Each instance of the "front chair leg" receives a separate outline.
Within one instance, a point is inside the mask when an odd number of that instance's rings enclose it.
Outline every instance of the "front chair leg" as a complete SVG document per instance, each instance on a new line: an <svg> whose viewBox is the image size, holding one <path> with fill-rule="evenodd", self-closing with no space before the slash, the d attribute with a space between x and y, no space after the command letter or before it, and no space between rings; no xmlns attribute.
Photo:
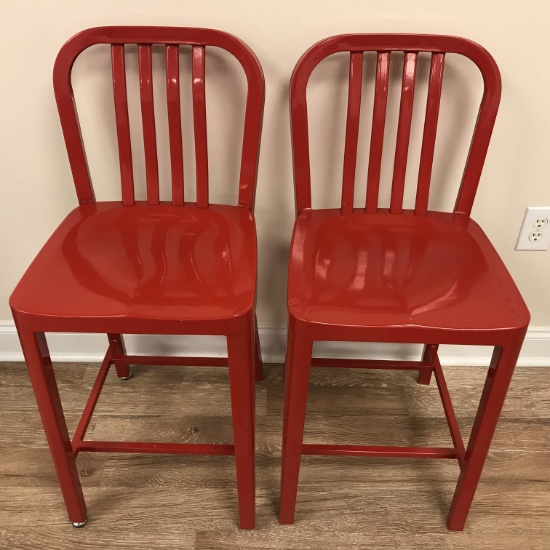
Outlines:
<svg viewBox="0 0 550 550"><path fill-rule="evenodd" d="M517 343L495 348L493 354L480 402L465 455L465 461L457 485L448 515L447 522L448 529L458 531L463 530L491 442L519 354L523 338Z"/></svg>
<svg viewBox="0 0 550 550"><path fill-rule="evenodd" d="M256 360L255 355L255 342L254 321L251 314L241 320L237 329L227 337L229 373L236 468L239 509L239 524L241 529L254 529L255 523L255 443L254 439L255 419L255 385L254 381Z"/></svg>
<svg viewBox="0 0 550 550"><path fill-rule="evenodd" d="M127 356L124 340L121 334L108 333L108 338L109 342L114 345L114 355L119 356ZM123 380L127 380L131 378L132 374L129 365L121 364L115 364L117 376Z"/></svg>
<svg viewBox="0 0 550 550"><path fill-rule="evenodd" d="M285 386L283 424L283 436L280 511L280 516L279 520L281 524L294 524L294 519L298 485L302 446L305 421L307 397L313 344L306 334L301 334L301 324L290 317L289 322L287 352L285 367Z"/></svg>
<svg viewBox="0 0 550 550"><path fill-rule="evenodd" d="M77 527L83 526L87 522L86 507L75 461L76 456L71 447L71 442L63 412L53 369L44 333L36 333L19 330L19 336L44 428L70 521Z"/></svg>

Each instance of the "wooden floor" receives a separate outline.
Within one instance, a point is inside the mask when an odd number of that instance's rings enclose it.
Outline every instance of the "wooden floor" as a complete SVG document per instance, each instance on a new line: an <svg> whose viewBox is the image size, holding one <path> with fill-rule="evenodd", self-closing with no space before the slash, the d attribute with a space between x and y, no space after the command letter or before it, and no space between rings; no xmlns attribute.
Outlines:
<svg viewBox="0 0 550 550"><path fill-rule="evenodd" d="M520 549L550 548L550 373L547 369L519 368L516 373L464 533L448 533L444 523L458 474L456 461L312 457L303 458L295 526L277 525L283 383L282 366L266 366L266 378L257 388L257 529L252 532L238 531L233 457L83 454L77 459L89 511L89 525L75 530L68 522L26 370L22 364L0 364L0 548L21 549L123 548L128 549L219 548L419 548ZM436 387L416 385L413 372L315 369L312 376L306 425L306 442L423 445L446 445L451 443ZM134 367L134 378L124 383L110 373L89 431L90 438L190 442L230 442L232 438L227 371L218 368ZM58 364L55 369L70 429L74 429L99 365L88 364ZM484 368L446 368L445 372L464 434L471 424L484 378Z"/></svg>

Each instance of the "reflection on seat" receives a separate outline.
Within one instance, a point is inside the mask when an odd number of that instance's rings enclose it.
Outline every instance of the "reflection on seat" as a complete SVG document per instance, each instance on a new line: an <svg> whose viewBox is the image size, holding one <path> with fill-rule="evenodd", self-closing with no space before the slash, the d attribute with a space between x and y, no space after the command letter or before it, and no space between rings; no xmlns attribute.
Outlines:
<svg viewBox="0 0 550 550"><path fill-rule="evenodd" d="M12 297L12 307L31 315L47 311L50 315L90 317L104 316L165 318L199 320L230 318L241 315L254 306L256 247L254 221L251 212L247 208L215 205L205 210L189 204L185 208L164 205L153 208L145 205L129 208L113 202L86 204L75 209L59 227L32 264Z"/></svg>
<svg viewBox="0 0 550 550"><path fill-rule="evenodd" d="M367 215L361 211L343 216L339 210L306 210L298 217L293 244L289 280L289 309L293 316L301 320L321 323L376 327L396 324L459 329L506 327L515 325L516 316L507 299L507 290L502 284L495 266L487 261L483 250L492 250L492 246L475 223L469 219L462 225L453 214L433 213L428 217L409 215L395 216L388 214Z"/></svg>

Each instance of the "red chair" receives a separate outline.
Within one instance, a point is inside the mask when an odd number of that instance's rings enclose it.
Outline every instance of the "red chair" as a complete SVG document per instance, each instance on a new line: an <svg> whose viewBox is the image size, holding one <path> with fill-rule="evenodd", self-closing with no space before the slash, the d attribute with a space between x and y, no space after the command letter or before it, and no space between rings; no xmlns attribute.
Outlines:
<svg viewBox="0 0 550 550"><path fill-rule="evenodd" d="M156 27L108 27L85 30L71 39L60 50L54 68L55 95L79 203L55 231L29 267L9 300L70 520L77 528L87 522L86 507L74 459L80 451L224 455L235 455L236 464L240 527L254 528L254 372L261 379L262 367L255 315L257 249L253 210L264 97L264 81L261 66L252 51L239 39L223 32L207 29ZM115 365L118 377L129 378L129 364L214 365L229 366L234 445L90 441L84 437L110 366ZM118 202L95 201L73 98L71 72L74 61L82 51L95 44L110 44L115 116L119 151L122 197ZM208 164L205 100L205 52L211 46L224 49L238 60L246 76L247 88L239 188L237 206L209 203ZM109 348L73 439L69 438L44 332L108 333ZM228 358L127 356L122 335L126 334L221 335L227 336ZM160 45L164 54L171 167L171 201L160 201L153 92L152 45ZM125 62L125 58L132 53L125 45L138 45L140 94L146 175L147 201L135 201ZM180 91L179 45L192 47L192 84L197 200L191 203L184 200Z"/></svg>
<svg viewBox="0 0 550 550"><path fill-rule="evenodd" d="M288 288L289 328L286 366L280 522L293 524L301 454L316 455L439 458L457 459L461 473L448 516L448 529L463 529L529 321L529 313L520 294L493 246L470 214L498 108L501 89L500 73L492 57L481 46L464 39L446 36L369 34L337 36L321 41L306 52L295 68L290 87L297 218L291 246ZM430 448L341 445L311 445L302 443L310 366L381 368L419 370L419 383L428 384L434 372L454 444L453 448ZM348 105L345 138L341 208L312 210L306 89L310 75L319 62L335 52L350 52ZM454 212L427 210L445 58L446 53L460 54L473 61L483 76L484 92ZM494 346L492 359L468 446L464 447L438 357L438 343ZM312 343L325 340L426 344L421 362L312 359ZM403 209L404 188L419 51L432 54L414 211ZM365 207L357 208L353 205L364 52L376 52L376 74ZM378 199L389 80L389 65L396 52L403 52L403 70L390 208L380 208Z"/></svg>

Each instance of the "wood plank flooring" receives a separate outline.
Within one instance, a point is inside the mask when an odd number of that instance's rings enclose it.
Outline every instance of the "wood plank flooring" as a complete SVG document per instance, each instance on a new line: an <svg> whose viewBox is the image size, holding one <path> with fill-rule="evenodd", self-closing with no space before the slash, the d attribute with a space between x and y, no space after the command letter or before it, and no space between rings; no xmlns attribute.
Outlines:
<svg viewBox="0 0 550 550"><path fill-rule="evenodd" d="M464 533L449 533L444 523L459 471L455 461L311 457L303 458L295 526L280 526L277 521L282 415L283 374L281 365L266 365L265 378L257 387L257 527L254 532L238 531L233 457L80 454L78 464L89 511L89 525L75 530L68 521L24 364L0 364L0 549L32 549L106 548L111 549L331 548L514 549L550 549L550 370L539 368L517 369ZM427 387L416 384L414 372L325 369L313 369L306 422L306 442L364 444L449 445L450 439L435 383ZM89 430L89 438L187 442L232 442L228 378L226 368L133 367L134 378L124 383L110 373ZM74 430L99 366L95 364L57 364L55 368L70 430ZM465 438L471 425L485 376L485 368L453 368L444 369Z"/></svg>

